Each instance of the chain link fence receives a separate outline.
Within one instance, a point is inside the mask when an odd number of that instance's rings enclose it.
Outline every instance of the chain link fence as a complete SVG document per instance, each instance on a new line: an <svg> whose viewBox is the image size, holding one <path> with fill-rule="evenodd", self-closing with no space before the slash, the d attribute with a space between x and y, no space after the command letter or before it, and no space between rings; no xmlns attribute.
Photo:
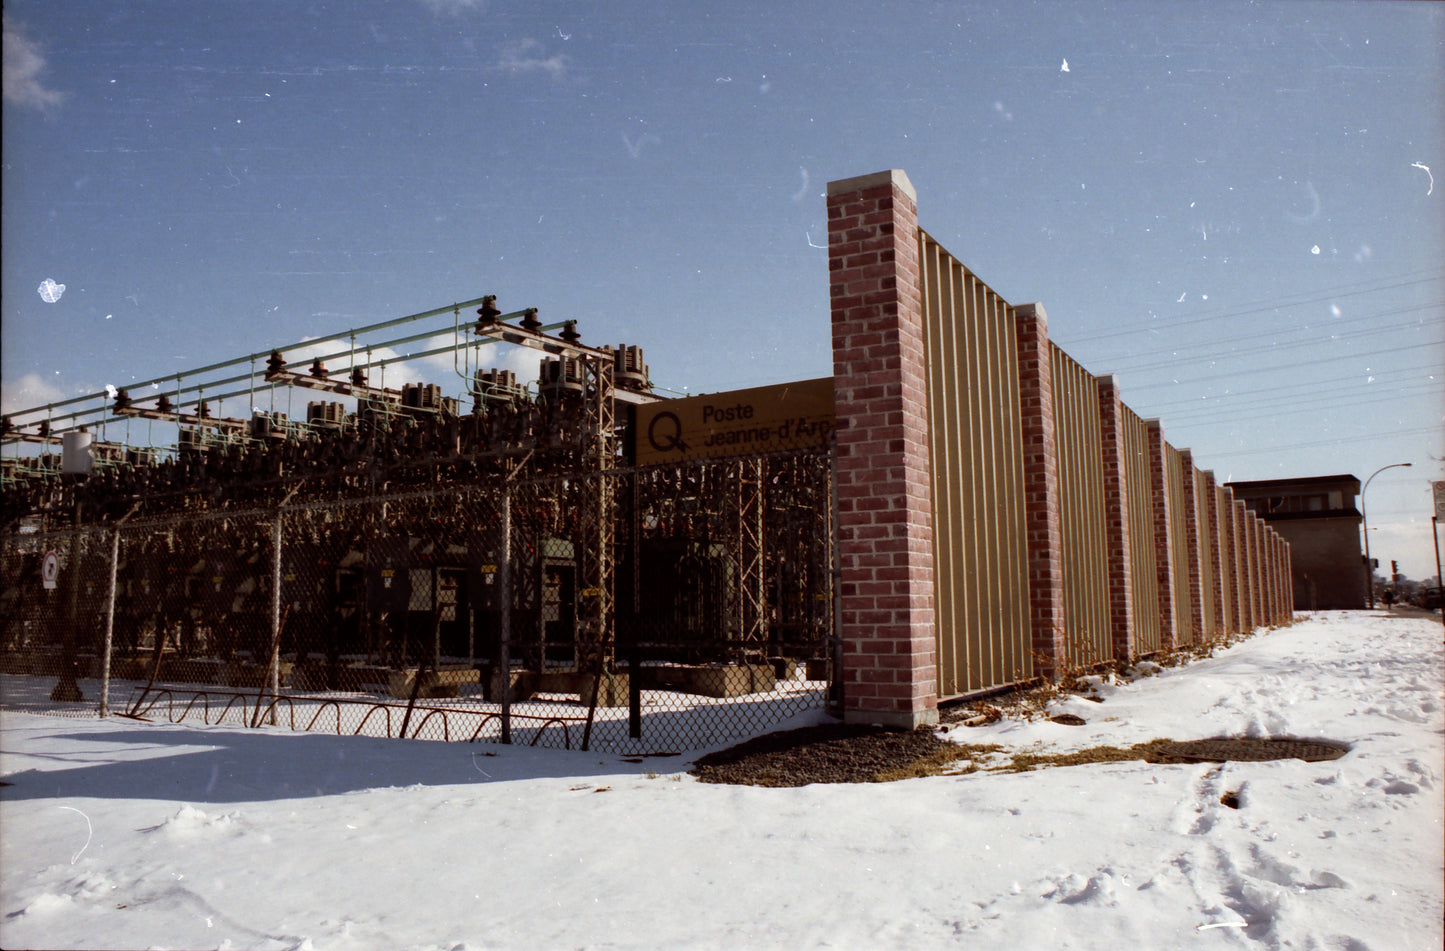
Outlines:
<svg viewBox="0 0 1445 951"><path fill-rule="evenodd" d="M0 536L0 695L6 708L82 716L109 715L411 738L501 742L643 754L696 749L765 730L805 711L837 703L831 468L827 451L810 450L559 477L506 479L338 499L289 499L280 506L138 517L111 524Z"/></svg>

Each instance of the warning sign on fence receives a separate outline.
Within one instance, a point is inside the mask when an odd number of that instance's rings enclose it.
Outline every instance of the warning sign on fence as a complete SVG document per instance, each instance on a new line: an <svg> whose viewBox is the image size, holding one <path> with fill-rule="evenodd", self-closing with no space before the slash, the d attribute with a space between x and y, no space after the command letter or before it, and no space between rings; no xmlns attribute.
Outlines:
<svg viewBox="0 0 1445 951"><path fill-rule="evenodd" d="M41 576L44 589L53 591L57 586L57 581L59 568L58 555L53 551L48 551L44 556L41 568Z"/></svg>

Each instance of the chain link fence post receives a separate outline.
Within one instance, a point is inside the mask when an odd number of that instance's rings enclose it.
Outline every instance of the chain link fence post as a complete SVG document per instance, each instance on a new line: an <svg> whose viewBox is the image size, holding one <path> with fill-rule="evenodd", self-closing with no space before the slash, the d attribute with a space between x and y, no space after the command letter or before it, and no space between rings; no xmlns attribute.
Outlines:
<svg viewBox="0 0 1445 951"><path fill-rule="evenodd" d="M78 621L79 594L81 585L80 570L82 539L81 517L82 513L82 503L77 500L67 566L67 612L63 623L59 679L50 696L51 702L81 702L84 698L76 680L77 652L76 637Z"/></svg>
<svg viewBox="0 0 1445 951"><path fill-rule="evenodd" d="M510 483L506 484L501 495L501 556L499 564L500 584L500 628L497 667L500 684L501 743L511 744L511 688L510 649L512 616L512 496Z"/></svg>
<svg viewBox="0 0 1445 951"><path fill-rule="evenodd" d="M117 525L111 532L111 543L105 611L105 621L100 673L101 681L99 704L99 718L105 718L108 714L108 697L110 685L113 644L114 623L121 527Z"/></svg>
<svg viewBox="0 0 1445 951"><path fill-rule="evenodd" d="M270 725L277 725L276 699L279 695L280 681L279 671L280 667L279 649L281 640L282 562L282 546L283 508L278 506L273 519L271 529L271 545L272 549L270 622L271 644L268 660L268 669L264 675L273 699L268 718Z"/></svg>

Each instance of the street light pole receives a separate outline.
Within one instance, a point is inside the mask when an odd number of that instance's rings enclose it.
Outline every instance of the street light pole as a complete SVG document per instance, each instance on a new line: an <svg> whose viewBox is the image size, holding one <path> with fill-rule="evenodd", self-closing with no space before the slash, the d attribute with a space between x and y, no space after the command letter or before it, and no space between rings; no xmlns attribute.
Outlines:
<svg viewBox="0 0 1445 951"><path fill-rule="evenodd" d="M1375 476L1388 469L1399 467L1411 467L1411 462L1405 462L1382 467L1371 474L1366 480L1361 490L1360 501L1364 538L1364 549L1365 569L1367 585L1367 600L1368 608L1374 610L1373 568L1369 548L1368 524L1365 494L1369 484Z"/></svg>
<svg viewBox="0 0 1445 951"><path fill-rule="evenodd" d="M1438 527L1438 516L1432 516L1431 520L1432 526L1432 538L1434 546L1436 565L1437 571L1435 589L1437 593L1441 591L1442 587L1442 574ZM1445 605L1442 605L1442 624L1445 624Z"/></svg>

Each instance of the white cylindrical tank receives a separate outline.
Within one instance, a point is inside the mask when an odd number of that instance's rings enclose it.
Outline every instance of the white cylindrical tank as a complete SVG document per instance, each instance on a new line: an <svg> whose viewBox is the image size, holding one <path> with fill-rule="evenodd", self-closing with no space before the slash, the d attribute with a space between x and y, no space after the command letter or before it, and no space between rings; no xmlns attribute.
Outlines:
<svg viewBox="0 0 1445 951"><path fill-rule="evenodd" d="M94 453L91 434L84 431L70 431L62 434L62 449L61 470L63 474L86 475L92 471L94 462Z"/></svg>

